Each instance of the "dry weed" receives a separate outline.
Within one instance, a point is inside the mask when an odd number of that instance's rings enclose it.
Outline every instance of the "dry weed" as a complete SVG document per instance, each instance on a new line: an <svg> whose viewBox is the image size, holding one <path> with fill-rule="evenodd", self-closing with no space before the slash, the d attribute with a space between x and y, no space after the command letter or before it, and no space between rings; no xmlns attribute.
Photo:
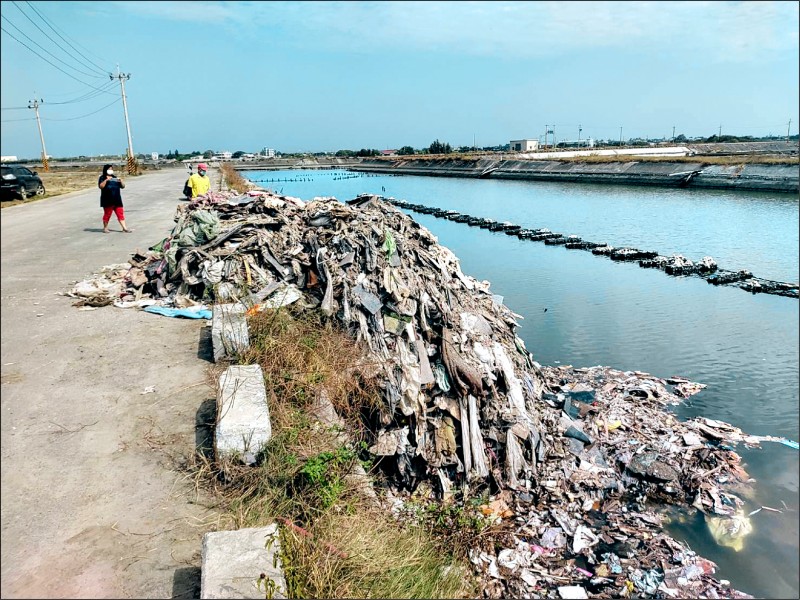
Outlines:
<svg viewBox="0 0 800 600"><path fill-rule="evenodd" d="M222 178L228 188L237 192L238 193L245 193L254 187L244 178L238 172L231 164L223 163L220 167Z"/></svg>

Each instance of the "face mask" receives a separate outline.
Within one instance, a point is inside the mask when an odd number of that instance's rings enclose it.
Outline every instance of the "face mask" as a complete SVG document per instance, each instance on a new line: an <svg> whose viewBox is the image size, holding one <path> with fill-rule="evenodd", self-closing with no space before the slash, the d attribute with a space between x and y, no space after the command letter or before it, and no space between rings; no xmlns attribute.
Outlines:
<svg viewBox="0 0 800 600"><path fill-rule="evenodd" d="M107 172L108 175L114 175L114 171L111 169L110 168Z"/></svg>
<svg viewBox="0 0 800 600"><path fill-rule="evenodd" d="M202 170L198 170L198 174L202 176L204 176L206 172L207 171Z"/></svg>

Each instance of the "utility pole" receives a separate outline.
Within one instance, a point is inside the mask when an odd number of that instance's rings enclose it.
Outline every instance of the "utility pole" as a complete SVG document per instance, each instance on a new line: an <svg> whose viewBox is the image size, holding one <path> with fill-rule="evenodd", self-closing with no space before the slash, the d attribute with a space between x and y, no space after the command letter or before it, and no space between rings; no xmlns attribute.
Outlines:
<svg viewBox="0 0 800 600"><path fill-rule="evenodd" d="M130 74L121 73L119 69L119 65L117 65L117 74L116 76L109 74L110 80L118 79L120 83L126 127L127 131L128 145L127 170L129 175L137 175L137 166L133 150L132 141L128 115L126 95L124 85L124 81L129 80L131 76Z"/></svg>
<svg viewBox="0 0 800 600"><path fill-rule="evenodd" d="M38 109L40 104L44 102L43 99L35 100L29 101L28 108L30 109L34 109L41 141L42 149L42 160L43 170L48 173L49 170L49 163L46 151L40 117Z"/></svg>
<svg viewBox="0 0 800 600"><path fill-rule="evenodd" d="M721 136L721 132L722 126L720 123L718 137L718 141L720 141Z"/></svg>
<svg viewBox="0 0 800 600"><path fill-rule="evenodd" d="M579 124L578 133L578 147L580 147L580 142L582 129L581 124Z"/></svg>
<svg viewBox="0 0 800 600"><path fill-rule="evenodd" d="M672 143L674 143L675 139L675 130L676 128L673 124L672 133Z"/></svg>
<svg viewBox="0 0 800 600"><path fill-rule="evenodd" d="M620 130L620 137L619 146L622 147L622 136L623 128L621 125Z"/></svg>
<svg viewBox="0 0 800 600"><path fill-rule="evenodd" d="M544 145L544 149L548 148L547 147L547 139L549 129L549 125L546 124L545 129Z"/></svg>
<svg viewBox="0 0 800 600"><path fill-rule="evenodd" d="M786 140L788 143L790 136L790 132L791 124L792 120L790 119L787 126L787 133Z"/></svg>

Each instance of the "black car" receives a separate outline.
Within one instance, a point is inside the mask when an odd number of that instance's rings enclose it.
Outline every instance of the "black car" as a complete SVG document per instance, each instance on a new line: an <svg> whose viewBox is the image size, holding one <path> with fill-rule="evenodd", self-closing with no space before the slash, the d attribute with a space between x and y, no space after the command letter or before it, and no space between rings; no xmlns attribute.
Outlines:
<svg viewBox="0 0 800 600"><path fill-rule="evenodd" d="M4 165L1 167L2 175L1 182L2 186L0 190L3 199L16 196L23 200L32 195L41 196L45 194L45 188L41 179L38 175L36 171L32 171L21 165Z"/></svg>

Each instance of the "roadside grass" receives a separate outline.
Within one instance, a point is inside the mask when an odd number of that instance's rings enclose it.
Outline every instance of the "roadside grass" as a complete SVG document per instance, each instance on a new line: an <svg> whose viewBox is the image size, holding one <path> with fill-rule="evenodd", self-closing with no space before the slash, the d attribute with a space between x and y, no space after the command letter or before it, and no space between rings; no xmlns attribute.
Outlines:
<svg viewBox="0 0 800 600"><path fill-rule="evenodd" d="M437 535L447 522L435 509L415 508L412 517L398 518L363 492L363 481L351 476L359 462L376 480L380 478L365 449L380 408L380 392L363 349L346 334L320 316L296 312L285 308L253 314L248 319L250 348L237 357L236 364L260 364L264 373L273 435L255 466L248 467L233 461L216 462L201 453L197 455L194 468L195 484L211 487L232 528L256 527L278 522L281 527L281 554L289 598L450 598L475 597L477 587L470 574L466 544L453 545L454 537ZM320 396L324 395L343 418L344 426L327 424L315 416Z"/></svg>
<svg viewBox="0 0 800 600"><path fill-rule="evenodd" d="M75 191L87 190L97 186L97 181L101 172L101 168L94 170L73 170L62 172L57 171L45 172L41 171L37 172L47 192L41 196L31 196L24 200L16 199L2 201L2 208L29 203Z"/></svg>
<svg viewBox="0 0 800 600"><path fill-rule="evenodd" d="M220 170L222 175L222 179L227 185L231 189L241 194L250 190L253 186L244 178L243 178L233 166L227 163L221 163Z"/></svg>

